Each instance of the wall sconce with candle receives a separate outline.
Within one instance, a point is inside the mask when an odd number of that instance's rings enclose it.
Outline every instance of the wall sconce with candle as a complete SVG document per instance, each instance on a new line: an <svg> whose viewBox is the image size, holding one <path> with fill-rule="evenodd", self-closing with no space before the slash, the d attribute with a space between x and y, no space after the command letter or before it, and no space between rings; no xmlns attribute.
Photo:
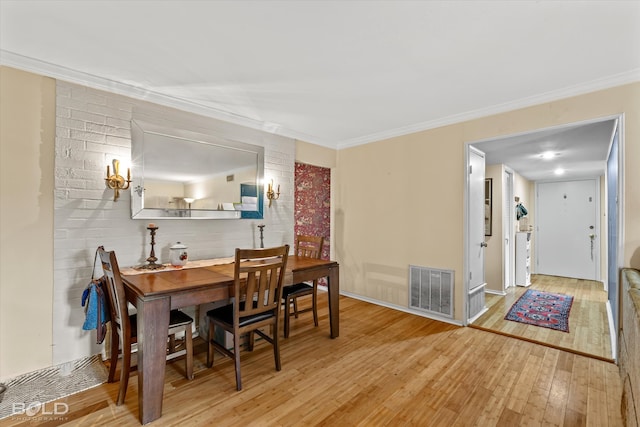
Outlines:
<svg viewBox="0 0 640 427"><path fill-rule="evenodd" d="M280 195L280 186L278 183L277 189L278 190L274 191L273 180L273 178L268 185L268 186L266 194L269 201L268 206L269 207L271 207L272 201L278 199Z"/></svg>
<svg viewBox="0 0 640 427"><path fill-rule="evenodd" d="M131 177L130 168L127 169L127 176L126 181L119 173L119 160L115 159L113 161L114 173L112 176L110 173L110 167L111 166L107 165L107 176L105 179L107 187L114 190L114 202L118 199L120 190L124 190L128 189L131 182Z"/></svg>

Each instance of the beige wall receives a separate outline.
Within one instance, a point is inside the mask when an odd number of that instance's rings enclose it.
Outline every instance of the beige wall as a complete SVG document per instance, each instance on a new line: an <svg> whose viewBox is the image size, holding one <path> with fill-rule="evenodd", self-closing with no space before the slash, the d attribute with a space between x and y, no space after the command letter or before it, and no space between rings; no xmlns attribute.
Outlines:
<svg viewBox="0 0 640 427"><path fill-rule="evenodd" d="M349 293L407 308L408 264L455 270L455 318L462 322L464 297L464 171L466 143L544 128L625 113L624 146L625 161L624 224L624 251L621 255L624 264L629 265L631 256L640 244L640 222L636 219L640 206L640 186L634 184L640 181L640 169L634 166L640 158L640 82L457 124L338 151L337 169L336 228L335 249L341 268L341 288ZM527 208L533 212L532 188L520 190L516 187L515 192L528 203ZM382 271L384 280L368 281L372 275L380 276ZM535 223L535 218L530 214L530 220Z"/></svg>
<svg viewBox="0 0 640 427"><path fill-rule="evenodd" d="M487 244L485 251L485 280L487 284L485 290L503 294L504 288L503 271L504 257L503 253L504 245L502 213L503 211L503 165L487 165L485 171L485 178L492 178L492 231L491 236L485 236L485 241Z"/></svg>
<svg viewBox="0 0 640 427"><path fill-rule="evenodd" d="M296 140L296 162L308 164L315 166L324 167L333 169L336 165L336 150L318 145Z"/></svg>
<svg viewBox="0 0 640 427"><path fill-rule="evenodd" d="M464 129L460 126L449 126L346 149L338 151L338 194L336 202L336 237L334 246L341 266L341 289L355 295L406 308L408 304L408 267L413 265L454 271L456 288L461 289L463 285L462 271L464 230L464 145L451 143L452 139L464 141ZM462 313L462 301L456 292L455 313Z"/></svg>
<svg viewBox="0 0 640 427"><path fill-rule="evenodd" d="M53 258L53 185L55 122L55 80L5 67L0 67L0 300L0 380L51 365L52 360Z"/></svg>

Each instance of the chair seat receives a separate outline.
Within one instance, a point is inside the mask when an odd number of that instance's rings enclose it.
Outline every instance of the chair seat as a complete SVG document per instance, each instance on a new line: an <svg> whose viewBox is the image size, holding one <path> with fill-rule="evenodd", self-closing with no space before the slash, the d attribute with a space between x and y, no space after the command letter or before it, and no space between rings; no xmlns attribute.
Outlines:
<svg viewBox="0 0 640 427"><path fill-rule="evenodd" d="M233 303L222 307L210 310L207 312L207 316L232 326L234 322L234 318ZM239 327L243 327L251 324L257 322L268 319L274 316L273 312L267 312L239 318ZM244 308L244 302L240 302L242 311ZM256 305L254 302L254 309Z"/></svg>
<svg viewBox="0 0 640 427"><path fill-rule="evenodd" d="M170 314L169 327L170 328L185 326L193 322L192 318L183 312L179 310L171 310ZM129 315L130 323L131 335L133 342L136 342L137 334L137 314Z"/></svg>
<svg viewBox="0 0 640 427"><path fill-rule="evenodd" d="M170 314L169 327L173 327L182 326L189 324L193 322L193 320L190 316L179 310L171 310Z"/></svg>
<svg viewBox="0 0 640 427"><path fill-rule="evenodd" d="M298 283L293 285L287 286L283 288L283 300L290 296L300 295L314 292L313 291L313 286L306 283Z"/></svg>

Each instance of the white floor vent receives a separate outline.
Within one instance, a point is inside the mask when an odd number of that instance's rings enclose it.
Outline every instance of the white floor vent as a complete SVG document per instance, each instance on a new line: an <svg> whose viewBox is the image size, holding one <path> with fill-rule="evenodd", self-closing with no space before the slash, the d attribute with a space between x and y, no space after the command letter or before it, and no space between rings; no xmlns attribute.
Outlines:
<svg viewBox="0 0 640 427"><path fill-rule="evenodd" d="M485 297L484 286L478 286L478 287L470 291L468 300L469 308L469 318L472 319L482 312L485 308Z"/></svg>
<svg viewBox="0 0 640 427"><path fill-rule="evenodd" d="M410 299L409 303L411 308L434 313L451 318L453 317L453 299L454 271L450 270L443 270L414 266L410 266Z"/></svg>

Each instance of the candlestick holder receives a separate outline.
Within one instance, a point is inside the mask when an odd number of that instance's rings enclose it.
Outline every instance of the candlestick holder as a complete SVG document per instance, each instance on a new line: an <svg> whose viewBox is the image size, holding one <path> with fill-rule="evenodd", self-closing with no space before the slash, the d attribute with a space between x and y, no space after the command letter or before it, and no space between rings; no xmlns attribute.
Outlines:
<svg viewBox="0 0 640 427"><path fill-rule="evenodd" d="M264 224L260 224L262 225L258 225L258 227L260 231L260 248L264 248L263 237L263 230L265 226Z"/></svg>
<svg viewBox="0 0 640 427"><path fill-rule="evenodd" d="M145 269L152 270L161 269L165 267L164 265L155 263L159 259L155 255L155 239L156 231L158 227L150 224L147 228L150 232L151 240L151 250L150 255L147 259L148 264L143 265L138 268L141 269Z"/></svg>

